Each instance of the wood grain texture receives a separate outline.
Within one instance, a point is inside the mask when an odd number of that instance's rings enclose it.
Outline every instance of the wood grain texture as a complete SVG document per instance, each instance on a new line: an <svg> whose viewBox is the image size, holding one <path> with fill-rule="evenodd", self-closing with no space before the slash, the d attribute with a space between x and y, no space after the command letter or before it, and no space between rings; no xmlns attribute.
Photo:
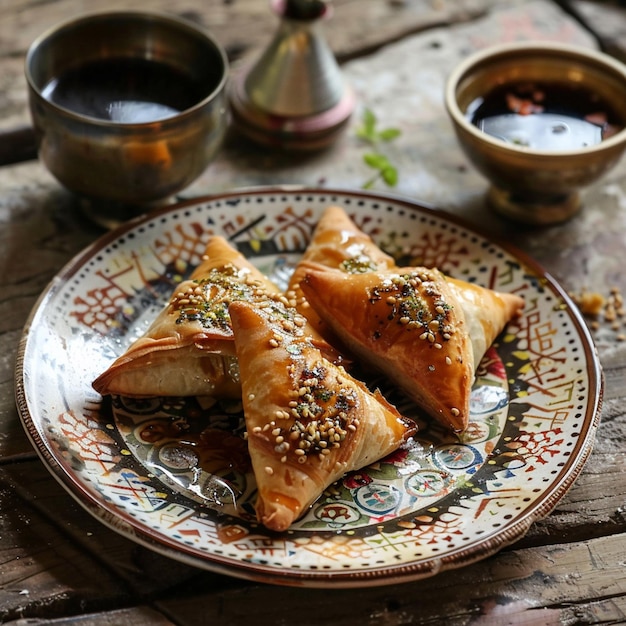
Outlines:
<svg viewBox="0 0 626 626"><path fill-rule="evenodd" d="M446 616L446 624L498 625L503 624L562 624L573 618L575 623L597 623L581 619L597 620L604 613L619 619L626 619L624 596L626 587L623 565L626 558L626 534L565 545L506 551L470 567L451 571L433 578L392 588L348 590L326 590L292 589L286 595L282 589L263 586L250 586L219 591L219 599L210 602L211 592L158 602L158 607L176 614L182 626L194 625L202 605L203 624L219 623L224 626L243 624L247 615L254 614L257 625L288 624L296 615L299 626L320 624L320 616L335 626L347 626L351 624L398 626L405 624L441 624L441 614ZM586 602L580 603L579 590L586 589Z"/></svg>
<svg viewBox="0 0 626 626"><path fill-rule="evenodd" d="M605 377L604 405L594 449L581 475L550 515L534 524L524 538L484 561L423 581L365 590L309 590L256 584L201 571L159 555L114 532L80 507L49 474L26 437L15 408L13 376L18 345L24 324L43 290L71 259L104 232L83 216L79 201L56 182L36 160L0 168L0 622L23 625L177 624L359 625L449 624L453 626L516 624L626 624L626 344L612 326L601 321L593 332ZM232 132L215 162L181 197L189 197L253 185L298 184L359 189L370 173L362 158L367 147L355 136L363 107L376 111L382 125L401 127L402 137L385 148L401 174L397 188L375 187L446 209L487 234L516 247L540 263L568 290L593 289L606 296L613 285L626 292L623 256L626 246L626 161L622 160L602 181L584 191L585 210L567 224L541 229L513 225L489 211L484 202L485 182L461 153L442 106L442 88L448 71L474 49L513 39L544 38L589 47L619 47L623 11L615 3L575 2L579 13L593 27L590 31L552 0L493 0L456 2L444 0L336 0L334 17L325 26L330 41L356 91L359 107L344 136L326 152L298 156L275 153L251 144ZM121 1L0 0L0 131L28 121L22 59L28 44L45 28L86 10L126 7ZM226 46L235 68L267 41L277 23L263 0L165 2L161 0L142 0L137 6L177 12L211 28Z"/></svg>
<svg viewBox="0 0 626 626"><path fill-rule="evenodd" d="M257 55L277 28L278 21L265 0L239 0L235 2L186 0L174 3L163 0L142 0L131 5L121 0L56 0L45 2L13 0L0 4L0 55L3 70L0 74L0 129L12 128L28 121L26 105L26 82L24 76L24 56L30 44L45 31L80 14L93 11L138 9L163 12L190 20L213 33L233 63ZM472 19L484 13L493 0L440 0L436 2L393 2L377 0L335 0L333 17L324 23L324 32L332 49L341 61L368 53L387 43L433 26Z"/></svg>

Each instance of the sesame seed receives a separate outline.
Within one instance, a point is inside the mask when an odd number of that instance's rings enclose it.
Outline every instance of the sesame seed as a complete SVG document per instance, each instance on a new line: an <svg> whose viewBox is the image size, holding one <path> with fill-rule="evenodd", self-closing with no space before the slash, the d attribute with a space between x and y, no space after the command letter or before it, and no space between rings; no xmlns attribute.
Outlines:
<svg viewBox="0 0 626 626"><path fill-rule="evenodd" d="M451 414L454 416L459 416L460 414L459 408L453 407L451 409Z"/></svg>
<svg viewBox="0 0 626 626"><path fill-rule="evenodd" d="M267 465L264 469L267 474L271 476L274 474L274 471L272 467L268 466Z"/></svg>

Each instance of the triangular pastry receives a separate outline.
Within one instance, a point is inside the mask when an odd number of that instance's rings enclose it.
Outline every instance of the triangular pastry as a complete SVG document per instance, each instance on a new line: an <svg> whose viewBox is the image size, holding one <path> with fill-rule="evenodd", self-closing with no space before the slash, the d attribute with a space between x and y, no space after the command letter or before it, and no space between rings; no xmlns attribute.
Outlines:
<svg viewBox="0 0 626 626"><path fill-rule="evenodd" d="M473 283L457 279L446 277L449 287L455 294L460 303L464 313L467 329L472 345L475 366L477 367L485 353L509 322L519 315L524 306L524 301L519 295L492 290Z"/></svg>
<svg viewBox="0 0 626 626"><path fill-rule="evenodd" d="M234 302L229 309L233 326L242 382L242 397L250 457L258 488L256 507L258 520L269 529L282 532L304 513L326 488L347 472L359 469L385 456L400 446L415 429L414 424L407 421L378 392L372 393L343 369L324 358L303 330L306 321L293 309L271 304L260 306L244 302Z"/></svg>
<svg viewBox="0 0 626 626"><path fill-rule="evenodd" d="M395 263L394 259L379 248L370 237L357 226L342 207L331 205L325 209L313 232L311 239L290 280L286 293L290 299L295 299L296 309L309 320L310 324L324 335L324 327L318 315L308 304L300 286L311 263L318 264L334 269L339 269L347 273L360 273L393 267Z"/></svg>
<svg viewBox="0 0 626 626"><path fill-rule="evenodd" d="M242 299L252 301L283 297L278 288L222 237L214 236L209 240L201 263L186 280L176 287L169 301L142 336L137 340L103 373L92 383L95 390L102 394L117 394L137 397L162 396L216 395L223 397L238 397L241 392L232 331L228 315L228 305L234 300Z"/></svg>
<svg viewBox="0 0 626 626"><path fill-rule="evenodd" d="M425 411L450 429L458 431L467 427L469 416L469 400L475 369L484 353L507 323L523 307L523 300L516 295L502 294L462 281L447 280L439 270L424 268L398 268L355 275L321 269L309 269L302 286L307 300L353 355L383 372Z"/></svg>

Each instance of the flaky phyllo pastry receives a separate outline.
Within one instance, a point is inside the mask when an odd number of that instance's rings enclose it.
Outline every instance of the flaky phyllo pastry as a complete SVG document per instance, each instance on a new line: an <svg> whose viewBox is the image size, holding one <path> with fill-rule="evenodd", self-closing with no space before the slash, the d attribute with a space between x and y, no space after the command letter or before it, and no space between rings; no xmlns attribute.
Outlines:
<svg viewBox="0 0 626 626"><path fill-rule="evenodd" d="M238 398L240 394L240 381L228 309L229 304L236 300L255 302L286 299L278 287L223 238L215 236L208 243L201 263L187 280L183 281L174 291L168 303L143 335L102 374L92 384L100 394L115 394L135 397L204 395ZM337 354L328 344L320 339L319 345L325 349L330 358Z"/></svg>
<svg viewBox="0 0 626 626"><path fill-rule="evenodd" d="M309 320L310 324L324 335L326 329L315 310L310 307L300 286L300 282L304 279L310 264L316 264L350 273L360 273L374 271L396 266L394 259L379 248L366 233L359 228L341 207L332 205L325 210L317 224L307 247L292 275L287 288L287 295L294 300L296 309Z"/></svg>
<svg viewBox="0 0 626 626"><path fill-rule="evenodd" d="M349 350L360 359L383 372L426 412L452 430L461 431L468 426L470 396L475 370L485 352L511 319L517 315L523 306L523 300L517 295L500 293L463 281L448 279L436 269L416 268L397 268L352 275L319 267L309 269L301 286L309 303Z"/></svg>
<svg viewBox="0 0 626 626"><path fill-rule="evenodd" d="M523 299L444 276L438 269L396 266L394 259L378 248L338 206L326 209L284 293L221 236L209 240L201 265L175 289L169 301L142 337L133 343L92 385L100 393L140 397L193 395L242 400L249 454L258 489L256 507L258 520L269 529L281 531L300 518L327 487L349 471L358 470L381 459L400 446L415 431L415 422L404 419L379 391L372 391L347 370L358 360L363 372L370 366L386 374L391 383L399 386L421 409L451 430L460 431L468 426L470 394L477 364L506 325L522 309Z"/></svg>
<svg viewBox="0 0 626 626"><path fill-rule="evenodd" d="M242 395L249 451L258 489L256 511L259 521L271 530L286 530L325 489L347 472L360 469L396 450L414 429L379 392L371 393L366 386L323 357L303 330L307 321L294 310L272 302L257 307L249 302L234 302L229 309L233 325L242 383Z"/></svg>
<svg viewBox="0 0 626 626"><path fill-rule="evenodd" d="M265 299L272 294L279 294L279 289L221 237L213 237L208 244L202 261L189 278L176 287L169 301L144 334L101 375L93 383L94 389L103 394L116 394L128 396L209 395L214 393L228 397L239 397L240 389L232 332L228 316L228 306L234 298L243 298L251 300Z"/></svg>

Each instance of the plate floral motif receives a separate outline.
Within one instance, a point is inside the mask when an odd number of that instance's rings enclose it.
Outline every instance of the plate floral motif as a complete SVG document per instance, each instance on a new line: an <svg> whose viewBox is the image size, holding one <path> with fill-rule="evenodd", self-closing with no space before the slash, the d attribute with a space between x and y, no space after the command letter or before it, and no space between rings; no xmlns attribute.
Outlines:
<svg viewBox="0 0 626 626"><path fill-rule="evenodd" d="M278 189L247 190L186 202L146 216L104 236L62 270L40 298L23 333L16 376L18 405L24 426L45 464L84 507L116 530L153 549L196 566L236 576L283 584L365 586L417 579L488 556L523 535L532 522L548 513L571 485L590 452L600 411L602 378L595 350L581 317L559 285L529 258L487 239L446 213L397 198L350 191ZM450 435L428 420L385 379L365 381L381 388L390 400L420 424L416 438L388 457L360 471L347 474L324 493L303 518L282 534L271 533L256 523L254 515L255 484L246 450L241 405L204 398L100 398L89 383L145 329L177 285L199 262L207 240L213 234L223 235L280 285L285 283L324 209L332 203L343 206L359 226L400 263L433 266L459 278L523 296L526 302L525 314L506 329L483 358L472 393L470 426L458 435Z"/></svg>

